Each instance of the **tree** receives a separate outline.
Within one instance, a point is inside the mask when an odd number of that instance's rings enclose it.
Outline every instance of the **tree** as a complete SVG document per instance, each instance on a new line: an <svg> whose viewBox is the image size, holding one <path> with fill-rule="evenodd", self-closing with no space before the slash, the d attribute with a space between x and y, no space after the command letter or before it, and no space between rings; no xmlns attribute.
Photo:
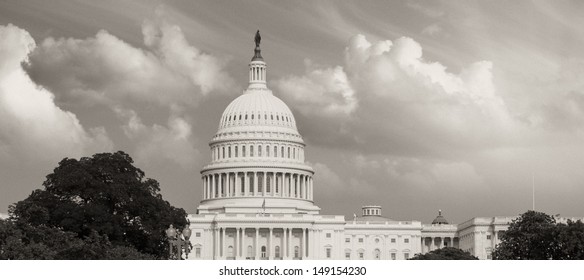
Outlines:
<svg viewBox="0 0 584 280"><path fill-rule="evenodd" d="M423 254L417 254L409 260L479 260L475 257L469 253L459 249L450 247L445 247L440 249L439 249Z"/></svg>
<svg viewBox="0 0 584 280"><path fill-rule="evenodd" d="M501 243L497 245L493 253L493 259L536 259L543 260L552 258L552 251L555 245L553 238L555 227L555 219L551 216L541 212L532 211L528 211L519 217L511 222L507 231L500 236Z"/></svg>
<svg viewBox="0 0 584 280"><path fill-rule="evenodd" d="M552 259L565 260L580 260L584 259L584 223L579 220L576 221L568 220L566 224L560 223L557 224L554 234L555 243L556 245L552 253Z"/></svg>
<svg viewBox="0 0 584 280"><path fill-rule="evenodd" d="M186 213L183 209L173 207L161 197L159 184L156 180L147 178L142 170L133 166L133 160L125 153L121 151L114 153L103 153L88 157L84 157L79 160L64 158L43 183L44 189L33 191L29 197L11 206L9 210L12 220L19 226L44 227L74 233L76 238L82 239L85 245L109 243L116 253L123 255L133 255L127 248L132 248L143 254L151 255L160 258L168 258L167 245L164 230L171 224L181 228L187 224ZM79 255L80 258L91 257L86 255Z"/></svg>

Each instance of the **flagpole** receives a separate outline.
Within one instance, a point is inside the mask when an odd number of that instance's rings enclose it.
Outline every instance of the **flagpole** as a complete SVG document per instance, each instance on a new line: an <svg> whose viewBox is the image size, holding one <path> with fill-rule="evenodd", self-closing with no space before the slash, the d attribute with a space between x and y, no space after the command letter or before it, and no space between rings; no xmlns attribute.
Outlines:
<svg viewBox="0 0 584 280"><path fill-rule="evenodd" d="M535 191L534 176L534 172L532 172L532 210L535 211Z"/></svg>

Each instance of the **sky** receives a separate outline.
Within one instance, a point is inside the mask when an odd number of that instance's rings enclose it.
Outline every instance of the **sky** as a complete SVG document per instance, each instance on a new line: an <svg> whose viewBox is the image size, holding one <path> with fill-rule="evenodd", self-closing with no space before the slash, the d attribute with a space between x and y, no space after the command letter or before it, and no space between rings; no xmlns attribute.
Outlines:
<svg viewBox="0 0 584 280"><path fill-rule="evenodd" d="M454 224L476 217L517 215L532 208L532 194L535 189L535 209L564 216L584 216L584 32L583 1L193 1L129 0L83 1L1 0L0 11L0 212L6 212L9 205L27 197L65 157L78 158L101 152L126 151L147 176L160 181L163 198L193 214L201 197L200 169L210 161L209 141L217 130L223 109L247 87L248 64L253 54L255 30L262 33L262 54L268 65L268 87L291 108L306 145L306 159L315 170L314 199L323 214L353 216L364 205L381 205L383 215L392 219L430 222L441 208L443 215Z"/></svg>

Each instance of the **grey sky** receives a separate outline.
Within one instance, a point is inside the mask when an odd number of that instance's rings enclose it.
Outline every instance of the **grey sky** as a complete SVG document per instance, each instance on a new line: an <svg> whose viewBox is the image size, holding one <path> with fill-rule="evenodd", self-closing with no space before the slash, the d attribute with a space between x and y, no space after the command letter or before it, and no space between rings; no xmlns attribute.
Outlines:
<svg viewBox="0 0 584 280"><path fill-rule="evenodd" d="M291 107L307 146L307 160L316 168L315 200L325 214L353 215L365 204L379 204L388 218L432 221L438 208L454 223L476 216L515 215L530 208L532 173L536 183L536 208L547 213L581 217L584 207L584 171L584 55L583 4L579 1L391 1L124 1L0 1L0 134L0 212L5 212L9 204L25 198L64 157L88 156L99 151L125 150L148 175L160 181L164 198L193 213L201 196L199 169L209 161L208 141L216 131L222 111L247 84L247 65L253 54L253 35L258 28L262 33L262 53L268 64L268 86Z"/></svg>

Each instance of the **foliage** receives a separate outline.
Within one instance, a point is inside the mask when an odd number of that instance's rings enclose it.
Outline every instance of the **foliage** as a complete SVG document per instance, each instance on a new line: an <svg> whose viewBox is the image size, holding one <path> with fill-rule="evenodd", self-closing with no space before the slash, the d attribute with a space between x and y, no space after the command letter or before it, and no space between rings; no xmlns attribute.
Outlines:
<svg viewBox="0 0 584 280"><path fill-rule="evenodd" d="M447 247L439 249L423 254L417 254L409 260L479 260L475 257L469 253L459 249L450 247Z"/></svg>
<svg viewBox="0 0 584 280"><path fill-rule="evenodd" d="M580 221L575 221L568 220L566 224L562 223L557 223L554 217L541 212L528 211L512 222L509 226L508 230L500 236L501 243L497 245L493 253L493 259L510 260L535 260L558 259L584 259L584 224Z"/></svg>
<svg viewBox="0 0 584 280"><path fill-rule="evenodd" d="M166 201L162 199L158 182L145 177L144 172L132 165L133 161L126 153L120 151L115 153L106 153L96 154L92 157L84 157L79 160L66 158L62 160L52 173L47 176L43 190L35 190L28 198L11 206L9 211L12 219L17 227L26 227L56 230L60 230L68 237L71 232L75 238L82 241L81 245L69 248L68 256L74 259L88 259L103 258L107 255L116 258L134 257L139 258L150 255L160 258L168 258L164 231L171 223L180 228L186 225L186 212L182 209L173 207ZM43 243L25 243L27 247Z"/></svg>

